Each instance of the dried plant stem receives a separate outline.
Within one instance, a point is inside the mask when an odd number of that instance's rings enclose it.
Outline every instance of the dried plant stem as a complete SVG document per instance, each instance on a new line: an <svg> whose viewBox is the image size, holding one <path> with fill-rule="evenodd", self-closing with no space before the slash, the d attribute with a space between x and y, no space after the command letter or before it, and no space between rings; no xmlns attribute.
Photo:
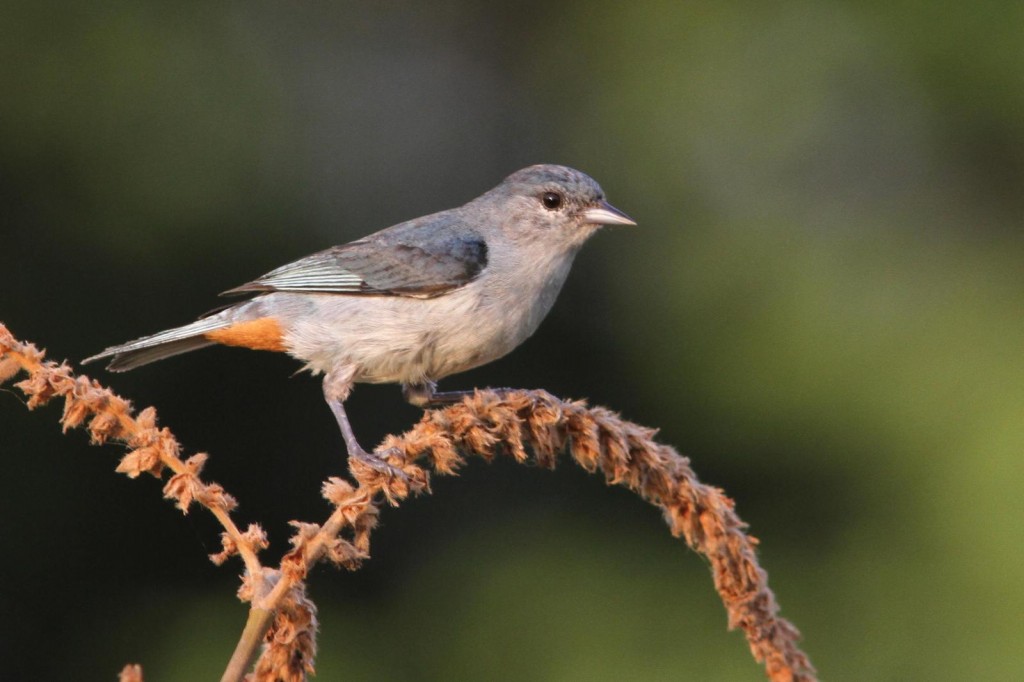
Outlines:
<svg viewBox="0 0 1024 682"><path fill-rule="evenodd" d="M250 608L248 618L234 652L221 678L221 682L238 682L242 680L252 664L274 617L273 611L254 606Z"/></svg>
<svg viewBox="0 0 1024 682"><path fill-rule="evenodd" d="M242 533L229 515L236 502L217 485L205 483L198 477L206 456L200 453L182 461L176 439L166 428L157 429L152 407L133 417L128 402L86 377L75 377L68 367L43 360L43 352L17 340L0 323L0 383L24 369L30 378L17 384L27 395L30 410L55 397L65 397L64 430L80 425L86 420L93 442L122 441L131 448L116 469L133 477L145 472L160 477L165 467L173 472L163 491L185 512L194 500L209 509L224 528L222 552L211 557L217 564L238 553L247 568L238 597L251 603L248 621L222 680L242 680L262 643L263 650L248 680L303 680L312 672L316 648L316 608L305 596L305 577L316 563L326 560L354 571L369 555L370 535L377 522L379 500L395 505L412 493L429 492L429 476L418 462L426 459L436 472L450 475L465 463L464 455L478 455L488 460L505 453L520 462L532 461L552 469L563 450L588 471L602 473L608 483L624 485L661 509L671 532L709 560L715 586L727 608L729 627L743 629L755 659L764 663L770 679L777 682L812 682L816 671L798 645L799 633L790 622L778 616L779 608L755 553L756 539L748 535L730 500L720 489L700 483L684 456L653 440L654 431L626 421L606 409L558 399L543 391L479 392L459 404L425 414L422 421L401 437L389 436L382 445L390 453L388 462L405 476L387 476L352 459L349 470L358 485L333 477L323 485L322 495L335 507L323 525L296 522L290 549L276 569L263 568L257 553L268 544L262 530L255 523Z"/></svg>
<svg viewBox="0 0 1024 682"><path fill-rule="evenodd" d="M200 452L184 461L179 457L180 446L169 429L156 427L156 411L149 407L133 417L130 402L85 376L75 376L67 365L44 360L45 353L31 344L20 342L0 322L0 383L22 370L30 377L16 385L29 397L27 405L31 410L61 396L66 400L62 421L65 432L87 421L91 439L95 445L117 440L132 449L119 463L117 471L134 478L145 472L162 479L164 467L173 473L164 488L164 494L186 513L192 502L197 502L208 509L225 529L225 554L240 554L249 574L259 576L263 571L256 552L267 544L258 526L252 526L245 532L240 531L229 514L238 504L217 483L206 484L198 477L208 456Z"/></svg>

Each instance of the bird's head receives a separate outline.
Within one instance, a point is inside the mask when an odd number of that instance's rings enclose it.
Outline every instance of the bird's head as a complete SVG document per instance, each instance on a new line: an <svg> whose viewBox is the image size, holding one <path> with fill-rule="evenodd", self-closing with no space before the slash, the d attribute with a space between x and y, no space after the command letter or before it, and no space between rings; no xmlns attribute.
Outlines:
<svg viewBox="0 0 1024 682"><path fill-rule="evenodd" d="M589 176L575 169L558 165L534 165L513 173L495 188L478 199L496 213L503 230L517 241L536 240L545 244L558 244L568 248L577 248L602 225L637 225L631 218L608 203L599 184Z"/></svg>

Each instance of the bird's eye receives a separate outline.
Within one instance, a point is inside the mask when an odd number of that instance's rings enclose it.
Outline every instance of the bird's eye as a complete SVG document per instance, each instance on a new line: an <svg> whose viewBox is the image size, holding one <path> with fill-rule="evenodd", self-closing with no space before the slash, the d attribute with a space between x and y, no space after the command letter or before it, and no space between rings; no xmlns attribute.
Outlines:
<svg viewBox="0 0 1024 682"><path fill-rule="evenodd" d="M560 207L562 203L562 196L556 192L545 192L542 197L542 204L549 210L554 210Z"/></svg>

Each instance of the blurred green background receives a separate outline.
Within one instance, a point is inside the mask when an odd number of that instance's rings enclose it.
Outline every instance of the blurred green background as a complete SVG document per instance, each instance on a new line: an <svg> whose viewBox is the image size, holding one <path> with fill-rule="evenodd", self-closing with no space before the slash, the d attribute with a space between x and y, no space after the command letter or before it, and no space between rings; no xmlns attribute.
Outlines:
<svg viewBox="0 0 1024 682"><path fill-rule="evenodd" d="M437 3L105 3L5 2L0 26L0 322L73 362L106 346L184 322L219 303L214 295L300 255L466 201L521 166L544 161L572 165L592 174L641 227L605 230L582 252L558 305L535 337L503 361L442 382L445 389L502 384L538 388L611 406L689 455L703 480L725 488L762 542L761 556L784 612L804 632L806 651L828 680L1011 680L1024 675L1024 315L1024 40L1021 2L540 2L489 4L445 0ZM320 567L309 585L321 615L319 680L763 680L739 633L729 633L705 563L668 535L655 509L567 464L556 471L474 462L457 478L435 480L435 494L384 511L370 563L355 575ZM217 569L204 556L219 549L216 525L200 511L182 519L151 478L133 482L112 472L118 451L86 447L83 434L59 435L57 407L26 415L17 391L0 391L3 464L0 657L6 679L111 679L126 661L143 662L149 680L217 679L246 617L234 595L240 563ZM241 500L240 520L268 527L274 560L285 549L288 519L324 519L319 482L343 471L343 446L317 384L286 357L215 348L123 375L93 373L139 405L153 404L189 449L213 452L207 472ZM359 387L348 409L366 444L409 426L418 416L394 387Z"/></svg>

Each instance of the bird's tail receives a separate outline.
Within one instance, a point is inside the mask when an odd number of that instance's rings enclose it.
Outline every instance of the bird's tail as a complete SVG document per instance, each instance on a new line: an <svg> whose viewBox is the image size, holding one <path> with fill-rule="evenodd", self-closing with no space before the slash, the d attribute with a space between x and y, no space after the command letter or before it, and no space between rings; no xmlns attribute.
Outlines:
<svg viewBox="0 0 1024 682"><path fill-rule="evenodd" d="M125 371L169 357L212 345L216 343L205 335L231 326L233 322L227 315L219 314L196 321L187 325L168 330L119 345L107 348L98 354L83 360L83 364L106 358L112 358L107 368L112 371Z"/></svg>

